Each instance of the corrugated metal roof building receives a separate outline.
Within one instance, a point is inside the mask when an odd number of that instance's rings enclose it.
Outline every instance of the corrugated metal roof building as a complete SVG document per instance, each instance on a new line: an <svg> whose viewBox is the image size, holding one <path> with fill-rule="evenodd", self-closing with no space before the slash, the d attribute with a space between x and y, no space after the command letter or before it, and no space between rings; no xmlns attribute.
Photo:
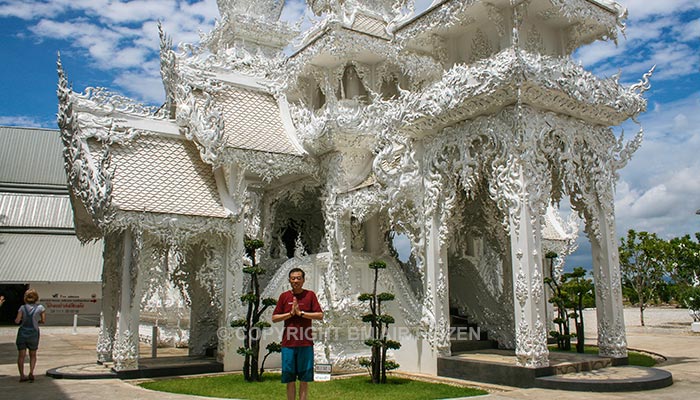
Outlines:
<svg viewBox="0 0 700 400"><path fill-rule="evenodd" d="M0 127L0 191L11 191L10 189L17 187L27 189L31 188L61 190L67 194L65 173L63 168L62 145L58 130L11 127Z"/></svg>
<svg viewBox="0 0 700 400"><path fill-rule="evenodd" d="M0 315L0 322L5 321L16 311L15 307L21 299L13 298L28 285L37 289L42 298L54 298L57 305L60 299L95 298L100 296L103 245L101 241L81 245L75 234L72 211L67 188L62 156L62 145L58 130L11 127L0 127L0 294L9 298ZM72 321L72 314L50 309L48 323L68 323Z"/></svg>

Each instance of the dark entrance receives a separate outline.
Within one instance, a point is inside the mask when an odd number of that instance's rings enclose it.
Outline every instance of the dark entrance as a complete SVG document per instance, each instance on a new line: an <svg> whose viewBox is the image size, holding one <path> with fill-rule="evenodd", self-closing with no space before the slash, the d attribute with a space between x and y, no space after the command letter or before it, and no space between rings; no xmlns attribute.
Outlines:
<svg viewBox="0 0 700 400"><path fill-rule="evenodd" d="M0 295L5 296L5 302L0 308L0 325L15 325L14 320L17 314L19 307L24 303L23 298L25 291L29 288L29 284L0 284Z"/></svg>

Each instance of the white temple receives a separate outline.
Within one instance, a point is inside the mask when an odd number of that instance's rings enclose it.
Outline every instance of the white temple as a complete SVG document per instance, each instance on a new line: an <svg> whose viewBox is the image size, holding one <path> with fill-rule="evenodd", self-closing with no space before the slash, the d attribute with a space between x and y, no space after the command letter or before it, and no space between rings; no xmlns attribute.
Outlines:
<svg viewBox="0 0 700 400"><path fill-rule="evenodd" d="M413 17L411 0L306 0L319 22L302 34L279 19L285 0L217 0L222 18L199 44L172 46L171 39L161 32L161 71L167 99L163 107L151 109L100 88L73 93L59 60L58 114L77 233L82 242L104 238L103 320L97 348L99 361L113 360L117 370L138 368L138 322L144 299L164 287L177 287L191 308L189 352L195 356L216 347L226 370L236 369L242 360L235 352L241 341L226 333L228 322L241 316L243 237L261 238L266 243L262 259L269 272L264 295L275 296L287 287L287 270L300 265L308 274L306 286L317 292L327 315L320 328L337 328L335 334L317 338L316 358L348 367L369 348L345 334L350 328L364 326L359 317L366 312L356 295L370 289L368 262L382 257L390 267L380 275L383 288L397 295L390 311L406 334L394 356L403 370L436 374L438 358L450 354L450 309L458 310L489 332L502 348L515 349L519 366L531 368L549 365L547 343L548 314L543 283L546 250L565 253L577 232L564 229L546 209L566 197L582 220L593 251L600 354L622 359L627 356L612 192L618 173L641 143L641 131L628 143L610 129L642 113L646 106L649 73L637 84L625 87L616 76L601 80L570 59L574 49L597 40L616 40L627 12L612 0L435 0L428 10ZM391 241L397 233L410 238L411 258L400 262Z"/></svg>

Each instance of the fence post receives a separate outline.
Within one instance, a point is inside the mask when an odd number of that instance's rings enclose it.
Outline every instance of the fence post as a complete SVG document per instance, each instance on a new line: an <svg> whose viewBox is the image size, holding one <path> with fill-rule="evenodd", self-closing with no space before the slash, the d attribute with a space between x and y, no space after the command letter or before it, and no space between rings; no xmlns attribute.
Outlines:
<svg viewBox="0 0 700 400"><path fill-rule="evenodd" d="M77 335L77 331L78 315L76 312L73 317L73 329L72 333L73 335Z"/></svg>
<svg viewBox="0 0 700 400"><path fill-rule="evenodd" d="M157 356L158 333L158 327L159 326L155 325L152 328L152 334L151 353L151 357L156 358Z"/></svg>

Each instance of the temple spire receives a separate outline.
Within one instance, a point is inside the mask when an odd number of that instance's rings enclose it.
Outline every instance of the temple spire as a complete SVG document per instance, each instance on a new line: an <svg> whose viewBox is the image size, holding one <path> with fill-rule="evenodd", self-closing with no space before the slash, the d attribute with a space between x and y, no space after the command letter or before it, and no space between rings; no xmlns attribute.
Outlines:
<svg viewBox="0 0 700 400"><path fill-rule="evenodd" d="M387 22L395 19L401 12L403 8L412 5L414 1L408 0L307 0L307 4L316 15L320 15L324 13L333 13L337 15L351 15L359 11L382 19Z"/></svg>
<svg viewBox="0 0 700 400"><path fill-rule="evenodd" d="M235 15L244 15L257 17L266 19L270 21L275 21L279 20L282 10L284 6L285 0L217 0L217 4L221 15L231 17Z"/></svg>

